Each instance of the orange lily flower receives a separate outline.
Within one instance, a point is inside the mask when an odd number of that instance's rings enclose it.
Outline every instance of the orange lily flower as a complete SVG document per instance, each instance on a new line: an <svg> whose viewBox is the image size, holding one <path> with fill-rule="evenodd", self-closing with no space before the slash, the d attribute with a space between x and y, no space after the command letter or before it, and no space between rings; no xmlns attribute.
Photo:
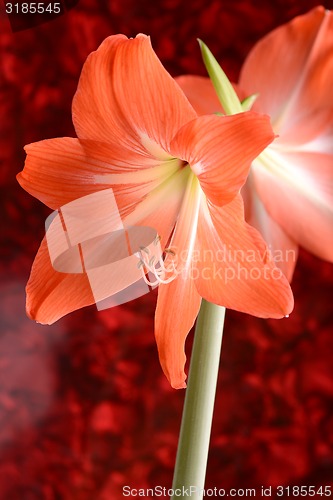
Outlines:
<svg viewBox="0 0 333 500"><path fill-rule="evenodd" d="M283 261L277 258L276 262L290 281L295 267L298 245L302 246L322 259L333 261L333 126L333 13L319 6L305 15L300 16L273 31L258 42L245 60L236 89L240 99L258 93L252 109L271 116L273 129L278 136L254 162L243 192L246 209L246 220L260 231L274 255L285 257ZM209 78L184 76L179 78L178 82L199 114L211 113L222 110Z"/></svg>
<svg viewBox="0 0 333 500"><path fill-rule="evenodd" d="M185 387L185 365L184 341L198 314L202 296L212 302L262 317L283 317L293 309L293 298L288 282L275 266L260 235L244 221L243 202L239 192L246 179L251 162L274 138L268 117L252 112L227 117L211 116L198 116L178 85L163 67L151 47L149 38L142 34L131 40L122 35L110 36L85 62L73 104L73 120L78 138L59 138L31 144L26 147L27 156L24 170L17 176L21 186L51 208L56 209L73 200L103 189L112 188L124 225L151 226L160 235L162 248L171 245L178 255L183 255L182 272L171 283L159 285L155 330L161 365L173 388ZM27 310L30 317L42 323L51 323L70 312L94 302L87 278L83 273L76 275L56 272L52 267L44 239L35 260L27 287ZM224 248L229 252L222 260L215 257ZM233 279L226 279L226 273L233 274Z"/></svg>

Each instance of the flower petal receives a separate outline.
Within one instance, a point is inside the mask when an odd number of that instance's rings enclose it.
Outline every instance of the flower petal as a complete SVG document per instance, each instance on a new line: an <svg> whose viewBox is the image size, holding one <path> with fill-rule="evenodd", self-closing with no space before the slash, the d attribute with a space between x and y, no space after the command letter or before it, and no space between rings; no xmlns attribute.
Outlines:
<svg viewBox="0 0 333 500"><path fill-rule="evenodd" d="M247 177L251 163L259 154L274 138L268 117L251 112L245 112L241 114L223 117L217 116L201 116L182 127L172 142L172 154L188 162L199 181L206 195L214 204L221 206L229 202L236 196Z"/></svg>
<svg viewBox="0 0 333 500"><path fill-rule="evenodd" d="M322 133L315 138L298 148L300 150L303 152L315 152L328 154L333 155L333 119ZM280 147L283 147L282 143Z"/></svg>
<svg viewBox="0 0 333 500"><path fill-rule="evenodd" d="M245 206L245 218L248 223L259 231L261 235L267 244L276 266L280 268L290 283L291 281L296 264L298 255L298 245L268 213L261 201L255 189L251 173L242 190L242 195Z"/></svg>
<svg viewBox="0 0 333 500"><path fill-rule="evenodd" d="M151 47L150 38L142 34L133 39L128 39L123 36L111 36L104 41L97 51L91 54L84 65L76 94L73 101L73 120L78 137L97 140L105 142L114 141L119 143L123 148L137 151L144 154L151 151L165 159L170 141L180 127L197 115L179 87L162 65Z"/></svg>
<svg viewBox="0 0 333 500"><path fill-rule="evenodd" d="M259 41L251 51L244 64L241 72L239 84L247 94L260 93L253 109L270 114L275 132L283 136L295 129L295 135L300 124L309 112L316 117L315 124L310 121L306 121L307 129L301 132L306 135L303 140L308 140L311 131L315 137L322 126L326 126L329 116L321 110L332 108L333 100L331 75L333 70L333 13L321 7L317 7L305 15L297 17L286 25L278 28Z"/></svg>
<svg viewBox="0 0 333 500"><path fill-rule="evenodd" d="M162 368L172 387L176 389L186 388L186 376L184 369L186 358L184 348L186 337L193 326L199 311L201 302L201 298L196 289L194 280L189 277L185 277L181 274L173 281L166 285L162 284L159 286L157 306L155 316L155 335L158 347L160 361Z"/></svg>
<svg viewBox="0 0 333 500"><path fill-rule="evenodd" d="M199 76L183 75L175 78L176 81L181 88L198 115L214 114L223 112L222 108L210 78Z"/></svg>
<svg viewBox="0 0 333 500"><path fill-rule="evenodd" d="M44 238L34 261L26 290L27 298L26 306L29 317L43 324L52 324L63 316L75 310L94 303L94 299L88 279L86 274L72 274L60 273L54 270L51 263L47 246L46 239Z"/></svg>
<svg viewBox="0 0 333 500"><path fill-rule="evenodd" d="M168 284L159 286L155 323L155 333L162 369L173 387L178 389L186 387L185 381L186 377L184 370L186 358L184 348L185 340L196 319L201 303L201 298L196 289L192 275L192 259L200 204L199 185L197 179L191 173L187 186L179 216L172 238L170 246L175 253L175 261L178 274L175 280Z"/></svg>
<svg viewBox="0 0 333 500"><path fill-rule="evenodd" d="M243 202L240 194L230 203L222 207L217 207L203 201L199 216L197 243L197 248L199 259L197 264L198 278L195 282L200 295L208 301L233 309L260 317L280 318L290 313L293 307L293 296L287 280L279 269L275 267L269 252L262 238L256 230L244 222L243 215Z"/></svg>
<svg viewBox="0 0 333 500"><path fill-rule="evenodd" d="M311 153L286 153L270 148L254 164L253 172L255 187L266 209L273 219L294 239L302 246L319 257L331 261L333 260L333 196L332 159L331 155Z"/></svg>
<svg viewBox="0 0 333 500"><path fill-rule="evenodd" d="M71 138L61 138L42 141L26 146L27 156L24 169L17 177L19 183L24 189L50 207L55 209L77 198L108 188L112 187L121 213L134 206L149 192L179 168L179 162L172 160L161 162L152 157L139 155L133 152L125 153L119 145Z"/></svg>
<svg viewBox="0 0 333 500"><path fill-rule="evenodd" d="M41 323L52 323L64 315L70 312L95 302L91 292L87 276L83 274L73 274L59 273L54 270L51 264L45 239L34 263L27 288L27 308L29 316ZM189 174L186 169L182 169L167 179L143 198L123 220L124 226L140 225L154 228L160 236L162 249L169 239L175 224L182 200L184 191ZM122 289L122 283L118 286L118 281L114 286L113 293L116 293ZM128 280L127 287L132 283Z"/></svg>
<svg viewBox="0 0 333 500"><path fill-rule="evenodd" d="M164 249L169 240L178 217L188 179L190 173L186 168L176 172L153 190L137 205L133 211L126 216L123 220L125 226L131 226L136 225L153 227L161 238L160 244Z"/></svg>
<svg viewBox="0 0 333 500"><path fill-rule="evenodd" d="M295 149L301 147L306 147L307 143L311 142L325 134L333 121L333 106L325 109L300 109L281 126L279 132L279 137L277 137L275 144L286 147ZM330 142L332 142L332 134L330 132L329 137ZM276 131L278 127L274 127Z"/></svg>
<svg viewBox="0 0 333 500"><path fill-rule="evenodd" d="M175 78L176 81L181 88L198 115L225 113L218 98L211 80L207 77L187 75L183 75ZM246 96L237 84L233 84L234 89L235 89L240 100L242 101Z"/></svg>

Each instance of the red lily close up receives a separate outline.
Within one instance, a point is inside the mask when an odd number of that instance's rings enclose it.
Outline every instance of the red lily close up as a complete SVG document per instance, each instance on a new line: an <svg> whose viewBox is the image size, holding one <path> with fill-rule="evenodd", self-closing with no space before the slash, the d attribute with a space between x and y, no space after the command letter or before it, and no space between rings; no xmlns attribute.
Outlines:
<svg viewBox="0 0 333 500"><path fill-rule="evenodd" d="M171 283L159 285L155 323L155 332L161 365L173 388L185 387L185 339L197 316L202 297L214 303L262 317L280 318L290 313L293 306L293 298L288 282L277 269L260 234L245 222L240 190L246 180L251 163L275 138L268 118L251 111L228 117L212 116L198 116L179 86L163 67L151 47L149 37L139 34L134 40L118 34L107 38L97 50L89 56L83 68L73 105L73 120L78 138L59 138L31 144L26 147L27 157L24 170L17 176L21 186L52 209L56 209L73 200L112 187L124 226L142 225L154 228L160 236L162 249L171 246L181 259L182 271ZM70 312L94 302L86 275L59 273L52 268L45 238L35 260L27 287L27 311L31 318L48 325ZM219 258L223 248L226 252Z"/></svg>

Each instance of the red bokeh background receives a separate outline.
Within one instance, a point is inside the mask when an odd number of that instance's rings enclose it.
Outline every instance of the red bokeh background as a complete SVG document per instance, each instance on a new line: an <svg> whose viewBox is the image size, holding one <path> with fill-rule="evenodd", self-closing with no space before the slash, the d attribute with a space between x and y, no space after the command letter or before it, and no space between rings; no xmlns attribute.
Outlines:
<svg viewBox="0 0 333 500"><path fill-rule="evenodd" d="M50 211L18 186L15 176L24 165L23 145L56 136L75 136L71 120L71 103L84 59L106 36L120 32L132 37L141 32L151 35L153 46L165 66L174 76L185 73L205 74L196 38L203 39L219 59L230 77L236 80L242 61L256 40L276 26L317 5L316 1L276 0L269 3L263 0L80 0L76 7L54 21L24 31L12 32L4 7L0 3L0 188L1 192L0 335L0 500L117 500L123 498L122 487L143 488L171 485L184 393L170 388L159 366L153 332L153 320L156 297L155 292L127 304L102 312L90 307L72 314L50 327L38 325L26 318L24 308L24 289L33 259L44 231L44 221ZM333 367L332 267L302 250L293 283L296 306L290 319L266 321L230 311L227 315L206 486L210 488L258 488L279 485L333 485ZM323 5L333 9L333 1L326 1ZM191 335L186 345L189 354L192 341Z"/></svg>

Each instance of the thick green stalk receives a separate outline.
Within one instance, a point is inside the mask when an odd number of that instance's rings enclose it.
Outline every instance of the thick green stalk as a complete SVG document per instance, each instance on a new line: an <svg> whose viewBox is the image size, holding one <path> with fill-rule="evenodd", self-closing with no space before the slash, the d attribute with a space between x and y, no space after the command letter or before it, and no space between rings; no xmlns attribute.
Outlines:
<svg viewBox="0 0 333 500"><path fill-rule="evenodd" d="M173 484L173 489L175 493L170 500L185 498L203 499L203 495L211 430L221 348L225 312L225 308L207 302L203 300L197 321L185 399L176 461Z"/></svg>

